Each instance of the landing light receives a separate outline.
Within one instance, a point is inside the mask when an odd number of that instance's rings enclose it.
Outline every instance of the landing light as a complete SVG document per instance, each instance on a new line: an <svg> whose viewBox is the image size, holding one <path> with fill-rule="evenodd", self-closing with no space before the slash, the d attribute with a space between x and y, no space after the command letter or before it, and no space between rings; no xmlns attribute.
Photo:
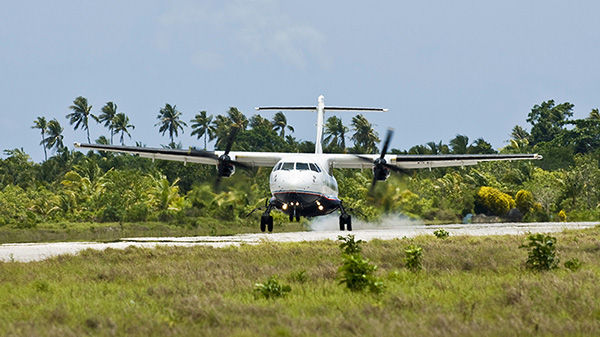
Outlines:
<svg viewBox="0 0 600 337"><path fill-rule="evenodd" d="M320 211L323 211L324 207L321 205L319 205L318 208Z"/></svg>
<svg viewBox="0 0 600 337"><path fill-rule="evenodd" d="M289 207L288 206L287 204L283 204L282 207L283 210L285 210Z"/></svg>

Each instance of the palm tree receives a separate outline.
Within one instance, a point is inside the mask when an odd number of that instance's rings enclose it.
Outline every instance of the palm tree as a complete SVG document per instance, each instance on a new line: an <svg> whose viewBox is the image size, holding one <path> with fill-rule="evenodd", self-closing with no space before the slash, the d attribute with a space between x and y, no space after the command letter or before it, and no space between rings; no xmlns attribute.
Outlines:
<svg viewBox="0 0 600 337"><path fill-rule="evenodd" d="M248 120L241 111L234 107L230 107L230 108L228 112L228 116L231 121L232 125L231 126L239 128L241 132L242 131L245 130L249 122Z"/></svg>
<svg viewBox="0 0 600 337"><path fill-rule="evenodd" d="M449 152L448 145L443 144L441 140L438 144L432 141L425 144L428 146L430 150L429 154L448 154Z"/></svg>
<svg viewBox="0 0 600 337"><path fill-rule="evenodd" d="M201 111L189 122L194 123L191 125L192 129L191 136L197 135L197 138L200 139L200 137L204 136L204 148L206 151L207 145L207 137L212 140L214 137L214 129L212 125L211 126L213 115L207 116L207 111Z"/></svg>
<svg viewBox="0 0 600 337"><path fill-rule="evenodd" d="M467 152L470 154L493 154L497 153L493 148L491 144L486 141L482 138L479 138L469 146Z"/></svg>
<svg viewBox="0 0 600 337"><path fill-rule="evenodd" d="M66 115L66 118L70 119L70 123L71 125L75 124L74 129L77 130L80 126L86 130L88 143L91 143L90 139L89 130L89 118L90 116L95 119L97 119L91 112L92 106L88 105L88 101L85 97L79 96L73 101L73 105L69 107L73 112Z"/></svg>
<svg viewBox="0 0 600 337"><path fill-rule="evenodd" d="M117 113L114 117L112 122L113 126L114 133L116 134L120 132L121 134L120 139L121 145L124 145L124 135L127 134L131 139L131 134L129 133L128 128L134 129L135 125L129 124L129 117L128 117L123 113Z"/></svg>
<svg viewBox="0 0 600 337"><path fill-rule="evenodd" d="M60 152L64 146L63 141L64 137L61 133L65 130L56 119L52 119L54 120L49 121L47 126L47 130L48 136L44 141L46 148L50 149L54 148Z"/></svg>
<svg viewBox="0 0 600 337"><path fill-rule="evenodd" d="M529 134L525 129L518 125L516 125L512 130L510 136L511 134L512 139L517 140L521 140L521 141L529 138L530 135Z"/></svg>
<svg viewBox="0 0 600 337"><path fill-rule="evenodd" d="M262 128L273 129L273 123L267 119L257 114L255 114L250 118L249 122L249 126L253 129Z"/></svg>
<svg viewBox="0 0 600 337"><path fill-rule="evenodd" d="M331 116L333 117L328 118L325 125L324 134L325 135L324 142L331 146L331 145L338 146L343 150L346 148L345 139L345 134L349 131L348 127L344 126L342 120L335 116Z"/></svg>
<svg viewBox="0 0 600 337"><path fill-rule="evenodd" d="M45 143L45 134L47 130L48 126L47 124L48 124L45 117L42 116L37 118L37 120L34 120L34 124L31 128L41 129L41 134L42 140L40 143L42 146L44 150L45 162L47 159L47 153Z"/></svg>
<svg viewBox="0 0 600 337"><path fill-rule="evenodd" d="M368 153L375 153L377 150L376 145L380 140L377 133L373 128L371 123L361 114L360 114L352 118L352 127L355 132L351 138L355 143L355 147L357 151L364 151Z"/></svg>
<svg viewBox="0 0 600 337"><path fill-rule="evenodd" d="M469 140L468 136L464 135L457 134L456 137L451 140L450 140L449 144L452 150L451 152L454 154L466 154L468 150Z"/></svg>
<svg viewBox="0 0 600 337"><path fill-rule="evenodd" d="M280 137L285 138L285 130L286 128L292 132L294 132L294 128L291 126L287 124L287 119L285 115L281 112L277 112L274 116L272 121L274 128L275 131L279 131L280 133Z"/></svg>
<svg viewBox="0 0 600 337"><path fill-rule="evenodd" d="M176 110L176 105L171 106L171 105L167 103L164 108L160 109L159 115L156 117L161 121L154 126L160 125L159 133L160 132L164 135L168 130L171 143L172 144L174 143L173 139L173 135L178 136L179 129L181 129L183 134L184 125L187 127L187 124L180 119L182 113Z"/></svg>
<svg viewBox="0 0 600 337"><path fill-rule="evenodd" d="M110 145L110 140L107 139L106 136L102 135L97 139L95 141L96 144L106 145Z"/></svg>
<svg viewBox="0 0 600 337"><path fill-rule="evenodd" d="M226 141L228 137L229 131L231 128L232 122L230 118L226 116L222 115L217 115L213 121L212 120L213 138L217 139L215 146L217 148L224 147Z"/></svg>
<svg viewBox="0 0 600 337"><path fill-rule="evenodd" d="M111 145L113 142L113 135L116 133L114 129L113 120L117 113L117 105L112 102L108 102L102 107L101 111L102 113L97 117L97 121L104 124L103 126L108 128L110 132L111 136L110 141Z"/></svg>

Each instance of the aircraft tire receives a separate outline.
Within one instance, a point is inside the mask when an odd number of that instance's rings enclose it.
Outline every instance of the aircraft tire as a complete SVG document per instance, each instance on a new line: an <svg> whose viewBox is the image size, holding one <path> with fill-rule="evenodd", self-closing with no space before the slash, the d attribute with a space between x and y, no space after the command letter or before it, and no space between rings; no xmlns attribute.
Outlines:
<svg viewBox="0 0 600 337"><path fill-rule="evenodd" d="M351 216L349 215L347 215L346 228L348 231L352 231L352 225Z"/></svg>
<svg viewBox="0 0 600 337"><path fill-rule="evenodd" d="M346 219L348 215L346 214L341 214L339 218L339 223L340 231L344 231L345 229L346 221L347 223Z"/></svg>
<svg viewBox="0 0 600 337"><path fill-rule="evenodd" d="M262 217L261 215L260 226L261 232L265 232L267 223L267 216L263 215ZM269 215L268 217L270 217Z"/></svg>
<svg viewBox="0 0 600 337"><path fill-rule="evenodd" d="M267 219L267 226L268 232L272 232L273 230L273 217L269 215Z"/></svg>

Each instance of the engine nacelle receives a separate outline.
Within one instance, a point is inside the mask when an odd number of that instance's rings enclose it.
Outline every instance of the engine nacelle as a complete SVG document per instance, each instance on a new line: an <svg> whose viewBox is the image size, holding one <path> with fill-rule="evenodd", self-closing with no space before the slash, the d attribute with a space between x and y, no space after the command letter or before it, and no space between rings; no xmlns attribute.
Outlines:
<svg viewBox="0 0 600 337"><path fill-rule="evenodd" d="M231 163L230 157L226 155L224 155L219 158L219 160L217 164L217 173L219 177L228 177L232 176L235 172L235 165Z"/></svg>
<svg viewBox="0 0 600 337"><path fill-rule="evenodd" d="M390 170L384 167L379 168L375 167L373 169L373 173L377 181L385 181L390 175Z"/></svg>
<svg viewBox="0 0 600 337"><path fill-rule="evenodd" d="M386 163L385 159L384 159L379 158L374 161L373 169L373 174L376 180L379 181L385 181L390 175L390 170L386 167L384 166Z"/></svg>

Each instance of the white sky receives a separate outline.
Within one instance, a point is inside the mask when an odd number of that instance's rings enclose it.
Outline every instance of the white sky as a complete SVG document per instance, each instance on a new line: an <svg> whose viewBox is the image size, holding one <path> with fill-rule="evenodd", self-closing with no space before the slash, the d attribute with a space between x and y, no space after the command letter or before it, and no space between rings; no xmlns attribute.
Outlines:
<svg viewBox="0 0 600 337"><path fill-rule="evenodd" d="M498 148L503 147L514 124L530 128L525 119L532 106L549 99L575 104L575 118L585 118L592 109L600 106L600 1L478 1L287 1L267 0L245 1L113 1L52 1L2 0L0 8L0 149L24 148L37 162L43 159L38 130L30 128L37 117L57 118L65 129L65 144L86 140L83 130L74 131L65 117L75 96L87 97L96 115L107 101L114 101L136 127L127 145L140 141L153 148L168 143L168 135L161 136L155 126L157 113L166 103L175 104L187 123L202 109L213 115L224 113L233 105L251 118L257 105L316 105L317 95L324 94L326 105L382 107L391 109L386 113L365 113L382 137L389 125L397 130L391 147L402 149L432 141L446 143L457 134L466 134L472 141L481 136ZM316 115L300 112L287 112L288 122L296 128L296 138L314 141ZM192 139L189 127L180 138L184 146L202 146L204 141ZM94 122L90 126L92 141L109 132ZM349 126L353 113L338 114ZM262 114L270 119L274 112Z"/></svg>

